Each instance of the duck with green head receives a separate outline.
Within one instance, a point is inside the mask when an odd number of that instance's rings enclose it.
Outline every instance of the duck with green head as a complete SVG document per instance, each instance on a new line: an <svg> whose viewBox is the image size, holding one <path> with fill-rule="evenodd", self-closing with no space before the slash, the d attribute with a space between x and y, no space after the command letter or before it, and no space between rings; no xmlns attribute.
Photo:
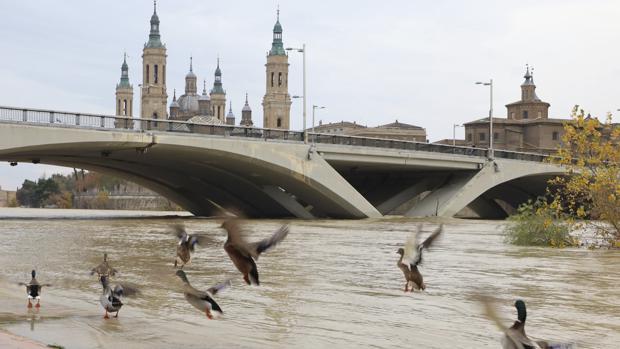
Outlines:
<svg viewBox="0 0 620 349"><path fill-rule="evenodd" d="M122 298L124 296L131 296L139 294L139 290L135 287L124 284L117 283L112 287L109 282L109 277L106 275L101 275L100 280L103 290L100 299L100 303L105 311L104 319L109 319L108 313L116 313L114 317L117 317L120 310L123 305Z"/></svg>

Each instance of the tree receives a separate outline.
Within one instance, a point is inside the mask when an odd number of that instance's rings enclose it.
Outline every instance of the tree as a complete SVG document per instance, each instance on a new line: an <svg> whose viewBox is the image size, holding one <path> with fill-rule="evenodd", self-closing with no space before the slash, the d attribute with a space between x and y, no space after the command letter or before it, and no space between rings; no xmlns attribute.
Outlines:
<svg viewBox="0 0 620 349"><path fill-rule="evenodd" d="M558 177L549 182L553 189L551 193L552 201L551 206L557 210L561 210L579 219L587 218L600 220L608 224L610 228L605 228L603 233L616 240L620 240L620 125L612 124L612 117L609 113L604 122L586 115L583 110L576 105L572 112L572 121L565 124L563 138L556 157L553 161L563 166L568 170L569 176Z"/></svg>

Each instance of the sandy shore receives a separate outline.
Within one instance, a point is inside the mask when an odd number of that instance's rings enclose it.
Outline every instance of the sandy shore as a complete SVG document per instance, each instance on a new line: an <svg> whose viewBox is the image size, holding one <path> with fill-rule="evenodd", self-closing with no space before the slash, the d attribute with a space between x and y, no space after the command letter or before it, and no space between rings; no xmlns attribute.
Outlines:
<svg viewBox="0 0 620 349"><path fill-rule="evenodd" d="M45 345L26 338L17 336L7 332L0 331L0 348L26 349L49 348Z"/></svg>

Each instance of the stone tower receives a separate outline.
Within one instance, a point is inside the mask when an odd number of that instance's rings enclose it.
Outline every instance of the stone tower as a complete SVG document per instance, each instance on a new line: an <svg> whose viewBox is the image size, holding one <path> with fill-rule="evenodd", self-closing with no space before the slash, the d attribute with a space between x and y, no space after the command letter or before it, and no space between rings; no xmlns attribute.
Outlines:
<svg viewBox="0 0 620 349"><path fill-rule="evenodd" d="M173 95L173 99L171 103L169 108L170 112L169 115L171 120L175 120L178 118L179 114L180 105L179 104L177 101L176 94L176 89L174 89Z"/></svg>
<svg viewBox="0 0 620 349"><path fill-rule="evenodd" d="M161 42L159 28L160 21L156 12L156 0L154 3L154 12L150 21L150 31L149 40L144 46L142 58L143 58L143 77L141 103L141 117L150 119L167 120L166 104L167 102L166 81L166 46ZM162 127L164 125L157 125L155 122L150 128ZM143 130L146 125L143 124Z"/></svg>
<svg viewBox="0 0 620 349"><path fill-rule="evenodd" d="M211 115L211 105L210 96L207 94L206 89L206 80L204 80L203 83L203 89L202 93L198 98L199 111L199 115L206 116Z"/></svg>
<svg viewBox="0 0 620 349"><path fill-rule="evenodd" d="M230 108L228 113L226 117L226 125L229 125L234 126L235 124L235 118L234 114L232 110L232 102L230 102Z"/></svg>
<svg viewBox="0 0 620 349"><path fill-rule="evenodd" d="M548 119L548 111L550 104L541 100L536 94L536 85L534 84L533 73L533 68L531 72L530 67L526 65L526 72L524 76L525 80L521 86L521 100L507 105L508 119L513 120L536 119Z"/></svg>
<svg viewBox="0 0 620 349"><path fill-rule="evenodd" d="M116 86L116 116L121 116L126 119L115 119L114 124L115 128L120 128L133 129L134 125L133 120L133 86L130 84L128 74L128 66L126 62L126 55L125 53L121 71L122 71L120 81Z"/></svg>
<svg viewBox="0 0 620 349"><path fill-rule="evenodd" d="M242 115L240 123L241 126L246 126L250 127L253 126L252 117L252 111L249 105L248 100L248 96L246 92L246 97L245 104L242 109Z"/></svg>
<svg viewBox="0 0 620 349"><path fill-rule="evenodd" d="M266 93L263 99L263 117L264 115L263 128L269 128L290 129L290 115L291 99L288 90L288 57L284 49L282 39L282 27L279 21L279 9L278 11L277 20L273 30L273 38L272 47L267 56L266 73Z"/></svg>
<svg viewBox="0 0 620 349"><path fill-rule="evenodd" d="M222 75L221 70L219 64L219 57L217 63L217 67L215 72L215 76L213 88L210 92L210 94L212 113L210 113L224 124L226 122L225 117L226 93L222 86Z"/></svg>

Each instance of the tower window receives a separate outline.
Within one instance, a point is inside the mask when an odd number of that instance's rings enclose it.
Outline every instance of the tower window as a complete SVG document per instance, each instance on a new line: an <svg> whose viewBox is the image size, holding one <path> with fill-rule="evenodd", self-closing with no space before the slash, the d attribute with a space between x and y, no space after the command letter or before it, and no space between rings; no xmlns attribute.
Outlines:
<svg viewBox="0 0 620 349"><path fill-rule="evenodd" d="M123 101L122 115L125 116L129 115L128 114L128 111L127 106L128 108L127 101L125 98Z"/></svg>
<svg viewBox="0 0 620 349"><path fill-rule="evenodd" d="M218 119L222 119L221 116L221 106L218 106L217 109L217 117Z"/></svg>
<svg viewBox="0 0 620 349"><path fill-rule="evenodd" d="M158 115L155 111L152 116L152 119L157 120L158 116ZM154 121L153 123L153 127L157 127L158 125L157 126L157 121Z"/></svg>
<svg viewBox="0 0 620 349"><path fill-rule="evenodd" d="M499 133L495 132L493 134L493 140L498 140L499 138Z"/></svg>
<svg viewBox="0 0 620 349"><path fill-rule="evenodd" d="M552 134L552 140L557 141L559 138L559 133L556 131L555 130Z"/></svg>
<svg viewBox="0 0 620 349"><path fill-rule="evenodd" d="M515 113L513 112L511 112L511 119L514 119Z"/></svg>
<svg viewBox="0 0 620 349"><path fill-rule="evenodd" d="M163 65L162 68L162 82L165 86L166 82L166 65Z"/></svg>
<svg viewBox="0 0 620 349"><path fill-rule="evenodd" d="M282 120L283 119L279 118L277 120L277 126L278 128L282 127Z"/></svg>
<svg viewBox="0 0 620 349"><path fill-rule="evenodd" d="M479 133L479 140L481 141L485 141L486 137L486 134L484 133Z"/></svg>
<svg viewBox="0 0 620 349"><path fill-rule="evenodd" d="M523 111L523 119L528 119L529 115L528 116L528 111Z"/></svg>
<svg viewBox="0 0 620 349"><path fill-rule="evenodd" d="M274 85L274 77L275 73L273 71L271 74L271 87L275 86Z"/></svg>
<svg viewBox="0 0 620 349"><path fill-rule="evenodd" d="M474 136L470 133L468 133L467 136L467 141L470 142L472 141L473 137Z"/></svg>
<svg viewBox="0 0 620 349"><path fill-rule="evenodd" d="M278 86L282 86L282 74L280 71L278 74Z"/></svg>
<svg viewBox="0 0 620 349"><path fill-rule="evenodd" d="M146 83L148 84L150 80L149 77L150 79L150 69L149 65L146 65Z"/></svg>
<svg viewBox="0 0 620 349"><path fill-rule="evenodd" d="M540 110L538 113L538 118L541 118L542 117L542 113Z"/></svg>
<svg viewBox="0 0 620 349"><path fill-rule="evenodd" d="M154 65L154 83L157 84L158 82L158 65L156 65L158 64Z"/></svg>

